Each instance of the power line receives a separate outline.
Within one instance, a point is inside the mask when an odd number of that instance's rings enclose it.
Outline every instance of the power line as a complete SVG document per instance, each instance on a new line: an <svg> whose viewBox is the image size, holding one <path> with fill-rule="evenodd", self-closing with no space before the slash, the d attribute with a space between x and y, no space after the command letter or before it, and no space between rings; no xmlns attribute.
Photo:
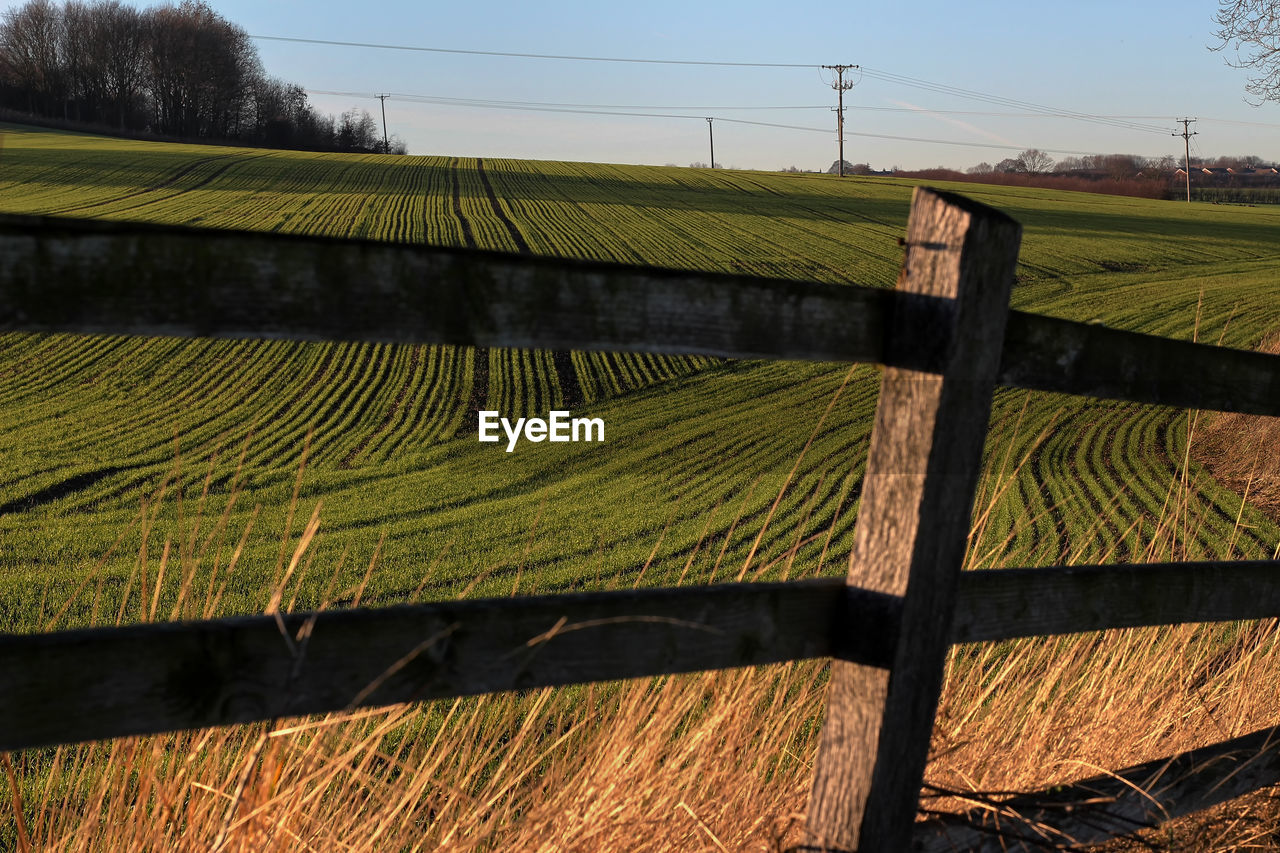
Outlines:
<svg viewBox="0 0 1280 853"><path fill-rule="evenodd" d="M601 62L699 66L782 68L815 68L814 63L774 63L660 59L528 53L401 45L272 36L250 35L250 38L257 40L403 51L535 59Z"/></svg>
<svg viewBox="0 0 1280 853"><path fill-rule="evenodd" d="M978 100L1000 105L1014 107L1036 113L1058 115L1124 129L1164 134L1168 129L1125 120L1107 118L1100 115L1068 110L1063 110L1032 102L1024 101L972 90L864 67L863 74L874 79L927 90L938 93Z"/></svg>
<svg viewBox="0 0 1280 853"><path fill-rule="evenodd" d="M728 123L827 134L831 131L827 128L734 118L723 116L702 116L671 113L639 112L620 110L602 110L538 106L513 102L465 101L461 99L454 99L442 105L490 109L596 115L693 120L710 118ZM863 132L846 131L844 134L865 138L965 147L1019 151L1032 147L998 143L964 141ZM1081 156L1101 155L1105 152L1049 148L1041 147L1042 152ZM319 94L369 98L378 97L367 93L347 92L336 92L328 90L305 90L310 94ZM424 103L436 103L425 98L415 102ZM409 96L395 96L402 100L410 100Z"/></svg>
<svg viewBox="0 0 1280 853"><path fill-rule="evenodd" d="M1280 124L1276 123L1256 122L1240 120L1235 120L1215 118L1207 118L1201 117L1196 121L1206 121L1206 122L1241 126L1271 128L1280 128Z"/></svg>
<svg viewBox="0 0 1280 853"><path fill-rule="evenodd" d="M692 112L705 112L711 110L736 111L828 110L830 105L682 105L660 104L606 104L563 102L518 101L494 99L473 99L442 96L393 93L395 97L414 99L427 99L444 103L457 101L487 103L498 105L514 104L553 107L560 107L594 109L645 109L684 110ZM325 92L324 94L351 94L355 95L360 93Z"/></svg>
<svg viewBox="0 0 1280 853"><path fill-rule="evenodd" d="M891 107L864 105L850 105L847 109L886 112L923 113L993 117L1024 118L1040 119L1045 118L1079 118L1080 114L1067 112L1014 111L970 110L942 109L927 107ZM1129 119L1159 119L1173 121L1173 115L1104 115L1091 115L1091 118L1112 120Z"/></svg>
<svg viewBox="0 0 1280 853"><path fill-rule="evenodd" d="M771 111L794 110L831 110L830 104L716 105L651 104L613 104L566 102L551 102L458 97L418 93L393 93L387 97L426 103L503 108L510 106L614 110L684 110L704 114L709 111ZM1066 112L1044 112L946 109L929 107L895 107L849 104L843 109L870 112L881 112L1031 119L1057 118L1078 119L1080 114ZM1197 121L1252 127L1280 128L1280 123L1201 117ZM1178 121L1171 115L1099 114L1093 117L1100 119L1133 119ZM311 94L342 97L371 98L379 96L366 92L308 89Z"/></svg>
<svg viewBox="0 0 1280 853"><path fill-rule="evenodd" d="M749 111L800 110L827 110L831 108L827 104L807 105L725 105L609 104L566 102L552 102L475 98L464 98L430 94L394 93L388 95L399 99L418 100L431 103L505 106L509 105L593 109L644 109L685 110L702 113L712 110L745 110ZM365 92L360 92L308 89L310 93L334 96L367 98L378 96Z"/></svg>
<svg viewBox="0 0 1280 853"><path fill-rule="evenodd" d="M867 138L975 148L1022 151L1034 146L1022 146L1009 144L952 140L862 132L846 131L846 135ZM773 123L723 117L717 117L718 121L732 123L822 133L829 133L829 129L823 128ZM1106 152L1089 151L1049 148L1039 148L1047 153L1077 156L1105 156ZM684 116L671 116L679 119Z"/></svg>
<svg viewBox="0 0 1280 853"><path fill-rule="evenodd" d="M553 60L720 67L797 68L831 68L810 63L779 63L684 60L495 51L302 38L274 36L250 35L257 40L387 50ZM1121 118L1055 108L1042 104L1020 100L880 70L861 67L862 74L875 79L957 97L962 97L1015 108L1040 115L1068 118L1129 130L1162 134L1168 133L1167 127L1158 127Z"/></svg>

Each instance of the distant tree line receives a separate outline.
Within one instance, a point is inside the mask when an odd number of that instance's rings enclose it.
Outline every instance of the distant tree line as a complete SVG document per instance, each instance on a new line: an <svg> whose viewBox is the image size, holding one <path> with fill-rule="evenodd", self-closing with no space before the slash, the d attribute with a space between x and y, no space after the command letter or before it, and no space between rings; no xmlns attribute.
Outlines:
<svg viewBox="0 0 1280 853"><path fill-rule="evenodd" d="M1132 179L1141 173L1170 172L1179 167L1178 161L1171 155L1158 158L1151 158L1125 154L1070 156L1056 162L1046 153L1038 149L1027 149L1015 157L1004 159L994 165L984 162L965 170L971 175L1016 174L1032 175L1049 174L1068 176L1088 176L1096 179L1109 178L1115 180Z"/></svg>
<svg viewBox="0 0 1280 853"><path fill-rule="evenodd" d="M178 138L220 140L271 147L379 153L384 148L381 130L366 110L354 108L337 117L320 114L310 104L302 87L268 75L246 31L220 16L202 0L191 0L139 10L115 0L67 0L61 6L47 0L30 0L0 15L0 106L44 118ZM405 153L404 144L392 139L392 153Z"/></svg>
<svg viewBox="0 0 1280 853"><path fill-rule="evenodd" d="M1006 174L1049 174L1063 176L1089 177L1096 179L1126 180L1143 177L1153 178L1166 177L1183 166L1181 159L1171 155L1156 157L1122 154L1071 156L1055 161L1046 154L1036 149L1028 149L1016 157L1003 160L994 166L987 163L981 163L966 170L968 174L977 175ZM1205 159L1192 163L1193 168L1233 169L1239 171L1256 170L1270 165L1264 158L1254 155L1236 155Z"/></svg>
<svg viewBox="0 0 1280 853"><path fill-rule="evenodd" d="M1183 175L1177 171L1183 166L1180 160L1172 155L1154 158L1125 154L1072 156L1056 161L1038 149L1027 149L1017 156L1003 160L996 164L980 163L963 172L945 167L894 173L906 177L1036 187L1152 198L1181 198ZM1219 157L1192 164L1192 185L1232 183L1238 179L1232 175L1202 175L1201 167L1222 171L1252 172L1268 165L1264 159L1253 155ZM1280 175L1258 174L1238 177L1255 187L1280 186Z"/></svg>

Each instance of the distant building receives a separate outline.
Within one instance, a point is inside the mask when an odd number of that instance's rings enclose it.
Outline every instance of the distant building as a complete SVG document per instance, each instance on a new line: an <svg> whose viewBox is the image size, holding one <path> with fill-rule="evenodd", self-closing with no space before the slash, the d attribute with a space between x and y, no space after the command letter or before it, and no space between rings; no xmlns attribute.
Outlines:
<svg viewBox="0 0 1280 853"><path fill-rule="evenodd" d="M1266 166L1255 168L1212 167L1192 164L1191 173L1193 184L1208 187L1280 187L1280 168ZM1187 172L1185 168L1179 167L1172 174L1172 181L1186 181Z"/></svg>

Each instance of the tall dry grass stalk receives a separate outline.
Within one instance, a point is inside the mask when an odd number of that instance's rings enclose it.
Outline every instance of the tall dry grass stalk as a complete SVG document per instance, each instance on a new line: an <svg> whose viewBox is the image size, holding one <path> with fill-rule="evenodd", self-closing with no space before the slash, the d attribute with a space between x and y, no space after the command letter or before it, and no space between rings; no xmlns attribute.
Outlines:
<svg viewBox="0 0 1280 853"><path fill-rule="evenodd" d="M759 671L741 670L358 711L317 718L93 743L15 754L10 815L27 815L13 842L23 851L274 851L708 849L777 849L799 818L808 784L807 749L822 693L820 664L806 661ZM287 584L316 536L317 516L314 512L269 598L268 611L288 599ZM166 576L188 597L204 571L194 564L166 565L175 549L166 541L152 596ZM22 803L17 779L40 780ZM216 567L204 583L215 588Z"/></svg>
<svg viewBox="0 0 1280 853"><path fill-rule="evenodd" d="M15 754L9 764L12 847L24 851L183 851L782 850L799 841L827 675L820 661L780 666L501 695L330 715L319 718L112 741ZM1038 789L1222 739L1276 722L1276 699L1264 686L1280 680L1280 633L1275 622L1131 630L956 648L950 657L926 782L949 795L924 799L926 809L963 810L967 794ZM143 551L135 586L143 618L154 618L162 584L178 585L170 615L208 615L240 553L222 514L209 531L196 530L166 541L157 567ZM289 607L289 585L309 569L308 549L320 530L318 510L291 549L284 547L267 609ZM1153 556L1177 552L1193 496L1171 499L1146 551ZM985 491L993 505L1022 466L996 459ZM989 552L979 541L990 513L979 508L970 559ZM1243 830L1222 835L1204 849L1238 849ZM1179 473L1174 487L1192 488ZM353 596L334 590L329 600Z"/></svg>
<svg viewBox="0 0 1280 853"><path fill-rule="evenodd" d="M1211 416L1194 448L1197 459L1211 471L1216 479L1238 492L1249 492L1252 501L1280 522L1280 419L1231 413L1220 413ZM1272 354L1280 354L1280 331L1264 339L1258 350Z"/></svg>
<svg viewBox="0 0 1280 853"><path fill-rule="evenodd" d="M1280 621L1274 620L1151 627L955 647L952 652L931 746L933 756L926 775L925 810L962 811L1011 793L1041 790L1207 745L1280 723L1280 699L1270 687L1280 679ZM1119 849L1223 851L1249 849L1280 849L1280 807L1258 808L1255 797L1249 819L1231 819L1231 804L1107 846ZM1208 508L1188 471L1193 454L1189 446L1175 473L1161 513L1141 551L1144 563L1188 559ZM1231 553L1245 509L1242 498L1234 532L1224 552ZM1188 442L1194 440L1199 413L1188 414Z"/></svg>
<svg viewBox="0 0 1280 853"><path fill-rule="evenodd" d="M409 706L286 723L112 741L58 750L29 827L33 850L161 850L194 851L741 849L775 847L797 816L808 782L804 762L790 752L805 729L801 712L817 706L819 690L795 686L813 682L813 665L795 665L763 678L752 672L711 674L623 688L597 687L461 700L428 711Z"/></svg>

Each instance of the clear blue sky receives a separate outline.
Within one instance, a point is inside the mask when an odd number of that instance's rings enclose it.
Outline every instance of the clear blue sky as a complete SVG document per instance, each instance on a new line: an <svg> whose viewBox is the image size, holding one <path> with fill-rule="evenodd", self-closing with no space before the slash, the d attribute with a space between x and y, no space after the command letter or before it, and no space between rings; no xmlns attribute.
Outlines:
<svg viewBox="0 0 1280 853"><path fill-rule="evenodd" d="M708 157L707 116L715 116L716 160L740 168L825 168L835 160L834 93L819 64L851 63L867 69L847 96L846 159L880 168L993 163L1028 146L1052 152L1182 154L1182 140L1172 137L1175 116L1199 116L1192 155L1253 154L1280 161L1280 104L1252 107L1243 100L1246 75L1206 48L1213 43L1214 0L1144 3L1086 0L1062 4L986 2L836 3L799 0L790 3L590 2L333 2L329 0L208 0L215 9L256 36L276 36L488 51L666 59L805 64L806 68L734 68L505 58L256 41L268 72L306 87L316 107L335 114L356 105L378 114L377 92L394 93L386 102L388 126L408 143L411 153L685 165ZM1065 118L1029 117L1021 109L885 80L883 75L901 75L1064 111L1107 116L1135 116L1149 131ZM623 111L687 114L683 119L504 110L418 102L396 95L617 106ZM980 148L864 137L858 132L1009 147ZM732 123L728 118L826 129L815 132ZM1019 116L975 115L943 111L1022 112ZM729 109L762 106L820 107L782 110Z"/></svg>

